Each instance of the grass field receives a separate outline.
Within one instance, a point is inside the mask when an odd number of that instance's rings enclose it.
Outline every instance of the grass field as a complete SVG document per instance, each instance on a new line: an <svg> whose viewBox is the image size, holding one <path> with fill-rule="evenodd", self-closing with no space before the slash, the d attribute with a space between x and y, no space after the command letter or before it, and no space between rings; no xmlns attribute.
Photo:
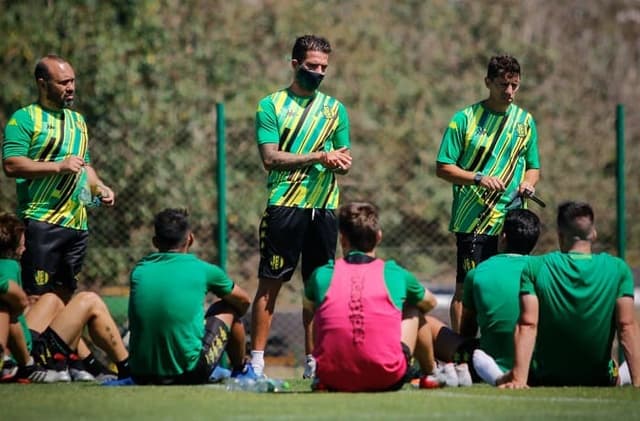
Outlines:
<svg viewBox="0 0 640 421"><path fill-rule="evenodd" d="M229 392L219 385L206 386L124 387L111 388L93 384L28 385L8 384L0 386L4 402L0 411L0 420L7 421L36 420L181 420L296 420L341 419L356 420L455 419L530 420L544 421L553 419L598 420L640 420L640 391L628 388L541 388L519 391L500 390L484 385L470 387L433 390L415 390L407 386L399 392L369 394L309 393L309 380L292 380L292 393L274 393Z"/></svg>

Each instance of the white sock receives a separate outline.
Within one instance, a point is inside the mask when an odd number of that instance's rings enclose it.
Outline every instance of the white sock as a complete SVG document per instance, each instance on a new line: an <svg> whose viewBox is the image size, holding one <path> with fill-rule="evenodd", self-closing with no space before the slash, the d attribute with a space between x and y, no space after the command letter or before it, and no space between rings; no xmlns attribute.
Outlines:
<svg viewBox="0 0 640 421"><path fill-rule="evenodd" d="M619 386L629 385L632 383L629 368L629 367L626 360L618 367Z"/></svg>
<svg viewBox="0 0 640 421"><path fill-rule="evenodd" d="M493 358L483 351L479 349L473 351L472 359L474 368L479 377L488 384L495 386L497 379L504 374Z"/></svg>
<svg viewBox="0 0 640 421"><path fill-rule="evenodd" d="M34 359L31 355L29 358L29 359L25 365L25 366L29 367L34 365L35 363Z"/></svg>
<svg viewBox="0 0 640 421"><path fill-rule="evenodd" d="M263 375L265 363L264 362L264 351L252 350L251 353L251 364L253 368L255 373L259 376Z"/></svg>

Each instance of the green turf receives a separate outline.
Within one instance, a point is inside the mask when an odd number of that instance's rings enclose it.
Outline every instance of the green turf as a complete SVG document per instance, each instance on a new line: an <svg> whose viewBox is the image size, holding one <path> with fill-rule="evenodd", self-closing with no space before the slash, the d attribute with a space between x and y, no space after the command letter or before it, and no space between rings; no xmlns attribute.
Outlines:
<svg viewBox="0 0 640 421"><path fill-rule="evenodd" d="M106 387L90 384L25 385L9 384L0 386L3 398L0 420L151 420L158 421L162 420L273 419L295 420L338 419L358 420L423 419L500 419L519 420L533 419L540 421L554 419L596 420L640 419L640 392L630 388L540 388L521 391L505 391L483 386L434 390L414 390L408 387L398 392L367 394L309 393L309 381L291 380L293 393L263 394L247 392L227 392L222 386Z"/></svg>

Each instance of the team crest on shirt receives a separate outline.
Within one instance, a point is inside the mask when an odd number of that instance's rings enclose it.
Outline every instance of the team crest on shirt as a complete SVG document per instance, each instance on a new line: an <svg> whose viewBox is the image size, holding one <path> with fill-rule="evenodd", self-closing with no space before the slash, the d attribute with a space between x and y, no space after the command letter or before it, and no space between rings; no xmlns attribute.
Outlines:
<svg viewBox="0 0 640 421"><path fill-rule="evenodd" d="M49 275L46 271L42 270L37 270L34 277L36 284L41 286L47 284L49 280Z"/></svg>
<svg viewBox="0 0 640 421"><path fill-rule="evenodd" d="M324 106L322 112L325 118L329 120L331 120L337 118L337 114L333 111L332 110L329 106L325 105Z"/></svg>
<svg viewBox="0 0 640 421"><path fill-rule="evenodd" d="M519 137L523 137L526 136L527 132L527 129L524 123L518 123L516 126L516 130Z"/></svg>
<svg viewBox="0 0 640 421"><path fill-rule="evenodd" d="M283 257L278 255L275 255L271 257L270 264L270 268L273 270L277 270L281 269L284 265L284 261Z"/></svg>
<svg viewBox="0 0 640 421"><path fill-rule="evenodd" d="M487 130L485 128L478 126L475 131L474 134L474 136L484 136L487 134Z"/></svg>

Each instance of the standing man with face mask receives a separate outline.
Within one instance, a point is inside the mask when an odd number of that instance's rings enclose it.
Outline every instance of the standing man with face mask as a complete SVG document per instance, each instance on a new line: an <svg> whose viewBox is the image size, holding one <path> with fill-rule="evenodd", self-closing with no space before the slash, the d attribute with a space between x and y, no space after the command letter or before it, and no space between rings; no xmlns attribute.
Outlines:
<svg viewBox="0 0 640 421"><path fill-rule="evenodd" d="M498 252L498 240L508 207L516 195L527 197L533 196L539 177L539 161L536 124L531 114L513 103L521 81L520 65L513 56L503 55L491 57L484 82L489 92L488 98L467 107L455 113L444 134L436 160L436 175L453 184L453 196L452 213L449 229L456 234L457 258L457 269L455 293L450 306L450 319L453 330L459 332L462 309L463 286L466 273L480 263Z"/></svg>
<svg viewBox="0 0 640 421"><path fill-rule="evenodd" d="M295 76L289 87L270 94L259 102L256 117L256 138L264 168L269 171L267 184L269 191L268 203L259 226L260 255L258 288L252 307L251 334L251 363L257 374L262 375L264 367L264 356L277 296L283 283L290 280L302 255L301 270L303 283L309 278L313 270L335 257L338 230L335 210L338 206L339 195L336 174L346 174L351 166L349 122L345 107L337 100L317 90L327 70L331 46L325 38L313 35L305 35L296 39L292 52L291 66ZM311 331L312 313L303 311L306 359L304 377L314 377L315 363L311 354L313 345Z"/></svg>

